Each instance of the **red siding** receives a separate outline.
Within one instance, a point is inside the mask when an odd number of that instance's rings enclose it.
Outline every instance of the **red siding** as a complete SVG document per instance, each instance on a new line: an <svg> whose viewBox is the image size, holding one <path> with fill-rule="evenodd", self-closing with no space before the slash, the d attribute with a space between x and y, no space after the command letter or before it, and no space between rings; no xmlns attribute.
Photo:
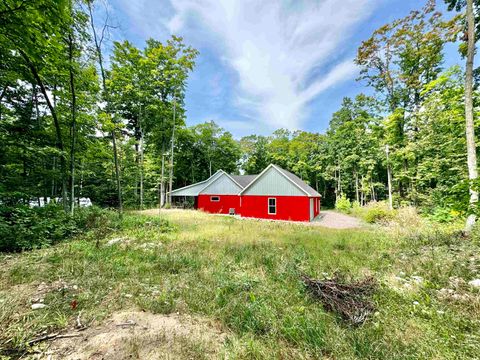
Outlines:
<svg viewBox="0 0 480 360"><path fill-rule="evenodd" d="M241 196L235 195L205 195L199 195L197 201L198 209L211 213L217 213L228 214L230 208L234 208L236 213L244 217L298 221L310 221L310 198L306 196L274 196L252 195L245 195ZM268 198L276 198L276 214L268 214ZM314 217L318 216L320 212L319 202L320 198L314 198ZM211 196L218 196L221 200L217 202L211 202Z"/></svg>
<svg viewBox="0 0 480 360"><path fill-rule="evenodd" d="M240 197L237 195L222 195L200 194L198 197L198 209L200 209L210 213L217 213L228 214L230 208L235 208L236 214L240 214ZM212 196L218 196L221 200L217 202L212 202L211 199Z"/></svg>
<svg viewBox="0 0 480 360"><path fill-rule="evenodd" d="M286 196L242 195L241 200L242 207L241 214L243 217L247 217L271 219L299 221L310 221L310 198L306 196ZM268 198L276 198L276 215L268 214Z"/></svg>

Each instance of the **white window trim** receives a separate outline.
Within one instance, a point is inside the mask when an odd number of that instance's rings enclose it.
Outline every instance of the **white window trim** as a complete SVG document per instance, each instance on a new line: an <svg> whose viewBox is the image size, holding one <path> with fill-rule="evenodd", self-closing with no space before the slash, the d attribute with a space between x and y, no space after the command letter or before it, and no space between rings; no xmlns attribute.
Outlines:
<svg viewBox="0 0 480 360"><path fill-rule="evenodd" d="M267 210L269 215L274 215L278 214L276 212L277 206L276 202L276 198L269 197L267 203ZM270 201L271 199L275 200L275 212L270 212Z"/></svg>
<svg viewBox="0 0 480 360"><path fill-rule="evenodd" d="M219 202L220 200L220 196L210 196L210 202ZM217 200L214 200L214 198L217 198Z"/></svg>

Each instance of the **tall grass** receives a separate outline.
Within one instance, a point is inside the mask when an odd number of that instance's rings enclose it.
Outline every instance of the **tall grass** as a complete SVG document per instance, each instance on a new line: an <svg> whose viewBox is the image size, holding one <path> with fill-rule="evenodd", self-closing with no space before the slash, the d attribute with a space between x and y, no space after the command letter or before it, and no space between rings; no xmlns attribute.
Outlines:
<svg viewBox="0 0 480 360"><path fill-rule="evenodd" d="M50 248L14 256L1 267L0 293L1 327L0 342L20 345L34 335L46 329L58 329L72 323L80 310L85 322L100 321L116 310L133 307L156 313L194 314L218 321L229 335L225 347L226 356L233 359L288 358L297 359L306 358L377 359L474 358L480 353L479 294L464 284L452 285L452 277L468 280L478 274L479 256L475 243L458 237L452 238L446 232L425 236L402 236L376 229L354 230L336 230L289 224L236 219L197 212L164 211L162 215L128 214L123 227L96 246L94 238L87 236ZM376 277L381 285L375 296L377 311L372 320L359 327L350 327L334 314L324 311L321 304L310 297L300 281L300 274L305 273L318 278L326 277L338 271L360 278L368 274ZM51 283L59 279L77 285L78 290L48 293L45 303L49 306L40 312L32 312L27 305L40 281ZM456 294L469 300L440 297L441 288L452 288ZM72 298L78 299L78 308L73 311L69 305ZM123 239L109 246L105 245L112 238Z"/></svg>

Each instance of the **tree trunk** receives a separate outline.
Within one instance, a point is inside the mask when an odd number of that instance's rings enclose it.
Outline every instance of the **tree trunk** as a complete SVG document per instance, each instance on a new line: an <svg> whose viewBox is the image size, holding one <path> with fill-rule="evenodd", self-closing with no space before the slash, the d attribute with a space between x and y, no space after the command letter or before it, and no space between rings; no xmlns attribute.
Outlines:
<svg viewBox="0 0 480 360"><path fill-rule="evenodd" d="M375 197L375 189L373 179L371 181L371 189L372 193L371 197L371 201L375 201L376 200Z"/></svg>
<svg viewBox="0 0 480 360"><path fill-rule="evenodd" d="M356 195L356 199L357 203L360 203L359 190L359 183L358 174L356 170L355 172L355 185Z"/></svg>
<svg viewBox="0 0 480 360"><path fill-rule="evenodd" d="M55 181L56 163L56 158L55 156L53 157L52 172L53 173L52 180L51 195L52 199L54 197L56 197L56 185Z"/></svg>
<svg viewBox="0 0 480 360"><path fill-rule="evenodd" d="M144 158L143 139L142 116L142 108L140 104L139 119L138 117L139 139L139 184L140 190L139 188L140 198L140 209L143 210L144 192Z"/></svg>
<svg viewBox="0 0 480 360"><path fill-rule="evenodd" d="M82 197L83 193L83 175L84 171L83 164L83 158L80 163L80 175L79 192L79 197Z"/></svg>
<svg viewBox="0 0 480 360"><path fill-rule="evenodd" d="M111 133L113 149L114 161L116 177L117 188L118 208L119 213L121 218L123 215L123 211L122 192L121 187L120 170L119 165L117 148L115 132L113 130Z"/></svg>
<svg viewBox="0 0 480 360"><path fill-rule="evenodd" d="M160 205L162 208L165 204L165 199L164 195L165 191L165 184L164 180L165 170L165 160L164 147L164 143L162 143L162 153L161 172L160 191L161 192L160 197Z"/></svg>
<svg viewBox="0 0 480 360"><path fill-rule="evenodd" d="M60 152L60 164L62 176L62 201L65 211L68 211L67 202L67 173L67 167L64 150L64 145L63 143L60 125L56 111L55 107L52 104L48 95L47 90L35 66L28 56L23 50L19 49L19 51L22 56L40 88L41 92L44 97L54 122L55 129L56 133L56 146Z"/></svg>
<svg viewBox="0 0 480 360"><path fill-rule="evenodd" d="M74 42L73 35L69 34L68 38L69 54L69 60L70 64L69 69L70 86L71 96L71 138L70 161L70 212L72 216L74 214L75 200L75 156L76 134L76 96L74 80L73 57L73 50Z"/></svg>
<svg viewBox="0 0 480 360"><path fill-rule="evenodd" d="M386 145L386 150L387 170L387 175L388 187L388 191L389 209L391 210L393 209L392 190L392 181L390 165L389 158L389 147L390 146Z"/></svg>
<svg viewBox="0 0 480 360"><path fill-rule="evenodd" d="M334 179L335 185L334 183L335 191L334 189L335 195L335 202L337 202L338 196L338 186L337 175L337 171L338 170L334 169Z"/></svg>
<svg viewBox="0 0 480 360"><path fill-rule="evenodd" d="M475 213L478 200L478 193L474 188L474 182L478 176L475 138L473 112L473 98L472 94L473 90L473 69L475 46L475 24L473 4L473 0L467 0L467 10L466 12L468 28L468 43L466 65L465 92L465 106L466 128L467 156L468 173L470 182L470 198L469 202L470 204L469 215L466 221L465 228L465 232L470 232L476 220L476 215Z"/></svg>
<svg viewBox="0 0 480 360"><path fill-rule="evenodd" d="M140 178L140 209L144 210L143 209L144 195L144 161L143 140L143 132L140 128Z"/></svg>
<svg viewBox="0 0 480 360"><path fill-rule="evenodd" d="M341 197L342 193L341 180L341 170L339 166L338 175L338 192L340 195Z"/></svg>
<svg viewBox="0 0 480 360"><path fill-rule="evenodd" d="M171 193L173 189L173 179L174 153L175 125L176 105L176 101L174 98L173 107L173 125L172 129L171 148L170 164L169 175L169 192L168 201L171 206L172 204L172 197Z"/></svg>
<svg viewBox="0 0 480 360"><path fill-rule="evenodd" d="M365 204L366 200L366 192L365 194L363 183L364 185L364 176L362 173L361 181L360 198L360 205L363 206ZM357 183L358 181L358 174L357 176Z"/></svg>
<svg viewBox="0 0 480 360"><path fill-rule="evenodd" d="M108 107L108 93L106 85L106 79L105 70L103 64L103 57L101 47L101 42L103 38L99 41L96 30L93 16L93 12L91 4L91 1L87 1L88 11L89 9L90 22L93 35L96 53L100 69L100 73L102 80L103 89L104 97L106 101ZM117 188L118 210L121 218L123 214L122 191L120 173L117 150L116 140L115 129L112 129L110 135L112 139L116 179ZM104 24L103 30L106 28L107 24Z"/></svg>

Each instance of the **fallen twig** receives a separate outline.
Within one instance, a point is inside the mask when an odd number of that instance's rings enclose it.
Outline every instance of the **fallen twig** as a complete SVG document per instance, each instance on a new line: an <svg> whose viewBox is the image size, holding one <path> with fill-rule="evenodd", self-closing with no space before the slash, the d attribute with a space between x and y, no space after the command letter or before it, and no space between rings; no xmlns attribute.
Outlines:
<svg viewBox="0 0 480 360"><path fill-rule="evenodd" d="M135 326L136 324L136 322L132 320L129 320L123 323L116 324L116 326L124 327L125 326Z"/></svg>
<svg viewBox="0 0 480 360"><path fill-rule="evenodd" d="M332 311L338 314L345 320L355 325L362 324L375 310L375 306L370 298L378 285L373 277L368 277L362 280L348 283L337 273L332 279L318 280L313 279L305 275L302 276L302 280L310 293L321 301L327 311Z"/></svg>
<svg viewBox="0 0 480 360"><path fill-rule="evenodd" d="M61 334L57 336L56 339L64 338L68 338L79 337L82 335L80 334Z"/></svg>
<svg viewBox="0 0 480 360"><path fill-rule="evenodd" d="M39 337L38 337L29 341L28 344L30 346L43 341L58 339L63 338L67 338L78 337L82 335L80 334L75 333L71 334L66 334L52 333Z"/></svg>
<svg viewBox="0 0 480 360"><path fill-rule="evenodd" d="M35 338L29 341L28 344L30 346L39 342L40 342L56 338L59 334L60 333L52 333L50 334L49 334Z"/></svg>

